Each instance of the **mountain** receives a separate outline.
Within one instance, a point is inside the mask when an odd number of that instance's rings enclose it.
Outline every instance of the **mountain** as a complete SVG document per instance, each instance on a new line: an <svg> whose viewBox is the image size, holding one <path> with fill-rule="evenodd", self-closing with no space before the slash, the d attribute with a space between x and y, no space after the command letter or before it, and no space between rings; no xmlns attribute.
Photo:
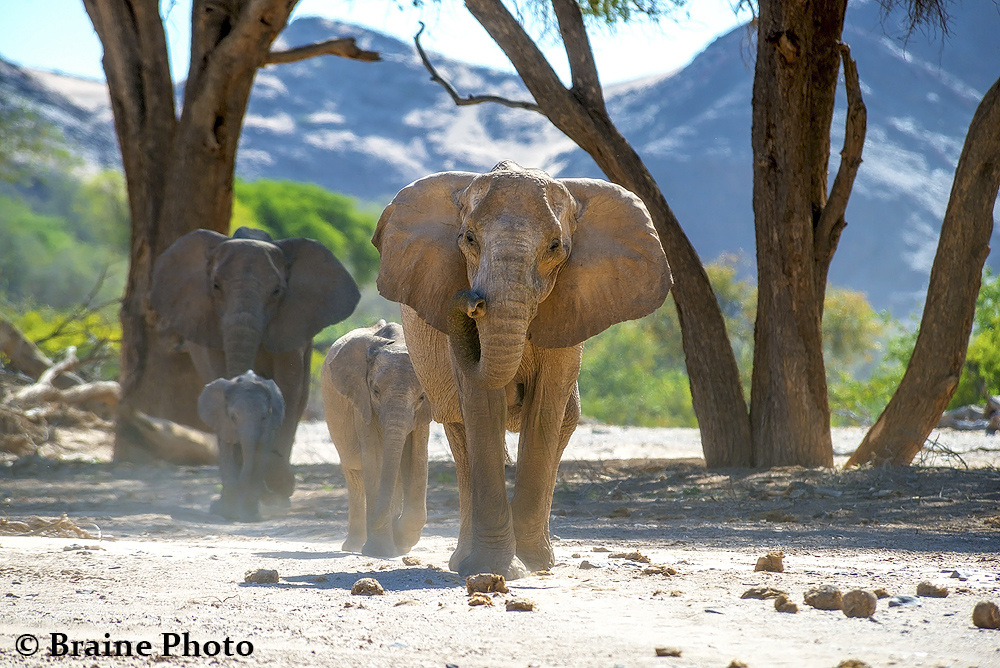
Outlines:
<svg viewBox="0 0 1000 668"><path fill-rule="evenodd" d="M243 178L301 179L384 205L399 188L422 175L444 170L486 171L505 158L561 176L602 176L592 160L537 113L488 104L458 107L438 84L432 83L412 45L356 27L315 18L302 18L288 25L277 46L291 47L339 36L354 36L360 47L381 52L383 62L365 63L329 57L263 68L257 76L238 153L237 172ZM831 268L831 283L864 291L875 306L902 316L920 308L954 171L975 106L1000 73L1000 9L991 1L957 5L946 35L917 33L906 39L897 16L882 17L878 2L859 0L850 4L844 36L859 67L868 115L867 142L847 216L848 224ZM683 70L607 88L609 112L647 164L704 261L737 253L744 273L751 274L754 256L750 130L754 45L748 28L739 28L713 42ZM28 73L8 64L0 65L0 100L15 81L20 96L32 100L78 139L91 162L115 164L106 147L114 142L106 96L99 102L101 85L43 73ZM517 77L432 55L436 67L463 94L493 94L515 99L531 99ZM831 179L838 166L846 104L842 92L834 119Z"/></svg>

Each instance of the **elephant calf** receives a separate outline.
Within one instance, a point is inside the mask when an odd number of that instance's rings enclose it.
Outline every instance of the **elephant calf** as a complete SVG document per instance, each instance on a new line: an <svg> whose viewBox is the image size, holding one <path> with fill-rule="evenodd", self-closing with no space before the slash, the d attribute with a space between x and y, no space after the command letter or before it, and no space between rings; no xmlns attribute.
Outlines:
<svg viewBox="0 0 1000 668"><path fill-rule="evenodd" d="M346 551L360 551L366 555L388 557L406 553L418 541L426 519L426 496L430 408L410 362L401 325L382 321L374 326L351 331L333 344L327 355L321 371L321 386L326 420L332 440L338 450L349 493L349 535L341 548Z"/></svg>
<svg viewBox="0 0 1000 668"><path fill-rule="evenodd" d="M259 502L265 487L265 476L270 467L275 465L275 445L285 414L285 403L281 393L274 381L257 376L252 370L231 379L220 378L206 385L198 400L199 415L217 434L219 450L219 464L222 483L221 497L212 504L210 511L231 520L260 521Z"/></svg>

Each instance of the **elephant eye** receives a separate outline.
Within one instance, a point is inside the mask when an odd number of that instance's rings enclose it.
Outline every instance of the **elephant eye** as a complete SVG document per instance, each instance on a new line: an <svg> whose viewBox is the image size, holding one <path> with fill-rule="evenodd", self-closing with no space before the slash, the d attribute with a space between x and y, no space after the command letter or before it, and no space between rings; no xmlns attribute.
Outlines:
<svg viewBox="0 0 1000 668"><path fill-rule="evenodd" d="M550 252L554 252L558 250L561 245L560 239L555 239L550 243L549 250Z"/></svg>
<svg viewBox="0 0 1000 668"><path fill-rule="evenodd" d="M465 234L465 238L467 242L471 244L475 244L476 243L476 239L474 234L471 230L467 230Z"/></svg>
<svg viewBox="0 0 1000 668"><path fill-rule="evenodd" d="M213 283L213 289L217 291L221 291L221 287L219 283L216 281L214 282Z"/></svg>
<svg viewBox="0 0 1000 668"><path fill-rule="evenodd" d="M277 286L271 293L272 297L277 297L281 294L281 290L280 286Z"/></svg>
<svg viewBox="0 0 1000 668"><path fill-rule="evenodd" d="M378 398L380 395L380 391L377 387L373 387L372 389L372 393L373 397Z"/></svg>

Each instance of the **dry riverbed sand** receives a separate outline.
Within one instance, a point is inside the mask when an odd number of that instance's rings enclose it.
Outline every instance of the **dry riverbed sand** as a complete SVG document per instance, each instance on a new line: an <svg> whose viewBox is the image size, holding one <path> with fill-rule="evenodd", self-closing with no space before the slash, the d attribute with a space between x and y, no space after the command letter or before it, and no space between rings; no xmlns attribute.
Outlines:
<svg viewBox="0 0 1000 668"><path fill-rule="evenodd" d="M238 665L403 666L483 666L834 667L851 658L874 666L1000 666L1000 630L977 629L971 612L978 601L1000 599L1000 440L967 433L941 431L920 465L907 469L834 470L790 468L767 471L704 470L696 430L654 430L582 425L561 464L551 520L557 564L549 571L508 583L509 593L479 594L473 607L464 582L446 568L459 528L454 466L439 429L433 434L427 524L420 542L407 558L375 559L338 550L346 533L347 499L335 452L321 423L304 423L293 455L299 482L288 511L273 511L257 524L225 523L206 511L219 486L215 469L111 464L107 432L69 429L48 456L6 461L0 475L0 665L134 666L151 664L210 665L222 660ZM892 607L880 598L870 619L806 606L805 591L823 585L915 596L914 604ZM754 586L783 590L798 613L778 612L772 599L740 598ZM856 446L864 432L835 429L838 465ZM783 572L754 571L759 556L781 550ZM378 580L384 595L351 595L352 586L363 577ZM946 598L915 597L922 580L948 589ZM277 570L277 582L255 584L244 581L256 569ZM74 640L80 657L53 658L50 651L73 653ZM134 656L113 656L116 641ZM533 609L508 612L508 604Z"/></svg>

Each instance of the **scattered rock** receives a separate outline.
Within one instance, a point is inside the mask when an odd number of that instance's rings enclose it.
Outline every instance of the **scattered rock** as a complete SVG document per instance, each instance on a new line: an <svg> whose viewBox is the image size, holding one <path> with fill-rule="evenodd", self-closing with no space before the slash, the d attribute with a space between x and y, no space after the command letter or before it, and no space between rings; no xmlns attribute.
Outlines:
<svg viewBox="0 0 1000 668"><path fill-rule="evenodd" d="M950 571L949 577L954 579L958 579L961 581L967 581L974 574L968 569L955 569Z"/></svg>
<svg viewBox="0 0 1000 668"><path fill-rule="evenodd" d="M667 647L661 646L659 647L655 647L655 652L656 656L661 657L680 657L682 653L681 649L674 647Z"/></svg>
<svg viewBox="0 0 1000 668"><path fill-rule="evenodd" d="M880 599L888 598L892 595L885 589L880 587L873 590L873 592L879 600Z"/></svg>
<svg viewBox="0 0 1000 668"><path fill-rule="evenodd" d="M944 598L948 596L949 592L948 587L939 586L929 581L923 581L918 584L916 590L917 596L923 597Z"/></svg>
<svg viewBox="0 0 1000 668"><path fill-rule="evenodd" d="M914 606L920 606L922 605L918 597L911 595L902 594L890 597L888 603L889 607Z"/></svg>
<svg viewBox="0 0 1000 668"><path fill-rule="evenodd" d="M856 589L850 591L842 597L842 610L847 617L856 618L867 618L872 616L876 610L877 606L877 598L875 594L869 591L861 589Z"/></svg>
<svg viewBox="0 0 1000 668"><path fill-rule="evenodd" d="M677 574L677 570L671 567L660 565L652 565L643 569L642 573L645 575L663 575L672 576Z"/></svg>
<svg viewBox="0 0 1000 668"><path fill-rule="evenodd" d="M744 662L737 659L733 659L727 668L748 668L748 664Z"/></svg>
<svg viewBox="0 0 1000 668"><path fill-rule="evenodd" d="M583 560L578 567L583 570L594 569L602 568L603 566L591 562L587 560Z"/></svg>
<svg viewBox="0 0 1000 668"><path fill-rule="evenodd" d="M618 552L609 555L609 558L618 558L641 563L650 563L651 559L637 550L630 552Z"/></svg>
<svg viewBox="0 0 1000 668"><path fill-rule="evenodd" d="M525 598L512 598L506 602L506 611L533 611L535 607L535 604L533 600Z"/></svg>
<svg viewBox="0 0 1000 668"><path fill-rule="evenodd" d="M977 603L974 608L972 615L974 625L979 628L990 629L1000 629L1000 609L996 604L991 601L984 600Z"/></svg>
<svg viewBox="0 0 1000 668"><path fill-rule="evenodd" d="M404 565L411 566L417 566L422 564L422 561L417 557L407 555L402 557L402 561Z"/></svg>
<svg viewBox="0 0 1000 668"><path fill-rule="evenodd" d="M794 614L798 612L798 606L788 598L785 594L780 594L775 600L774 607L778 612Z"/></svg>
<svg viewBox="0 0 1000 668"><path fill-rule="evenodd" d="M572 555L571 553L571 558L581 558L581 554L579 553L573 553Z"/></svg>
<svg viewBox="0 0 1000 668"><path fill-rule="evenodd" d="M278 583L279 579L278 571L269 569L257 569L253 570L248 570L245 574L244 579L245 583L268 584Z"/></svg>
<svg viewBox="0 0 1000 668"><path fill-rule="evenodd" d="M849 659L840 662L836 668L871 668L870 664L856 659Z"/></svg>
<svg viewBox="0 0 1000 668"><path fill-rule="evenodd" d="M493 598L484 593L476 592L471 595L468 600L468 606L478 606L482 605L489 606L493 606Z"/></svg>
<svg viewBox="0 0 1000 668"><path fill-rule="evenodd" d="M381 584L374 578L361 578L352 585L351 592L352 595L362 595L367 596L380 595L384 595L385 591Z"/></svg>
<svg viewBox="0 0 1000 668"><path fill-rule="evenodd" d="M842 595L840 591L837 587L830 585L822 585L809 589L804 596L804 602L812 607L822 610L841 610L842 606Z"/></svg>
<svg viewBox="0 0 1000 668"><path fill-rule="evenodd" d="M409 605L417 605L420 603L416 600L411 598L404 598L394 603L394 607Z"/></svg>
<svg viewBox="0 0 1000 668"><path fill-rule="evenodd" d="M594 547L592 548L592 552L597 553L607 553L612 551L608 548L601 546L597 546L599 547Z"/></svg>
<svg viewBox="0 0 1000 668"><path fill-rule="evenodd" d="M489 593L493 592L508 593L509 591L506 585L504 576L492 573L482 573L466 577L467 590L469 595L476 593Z"/></svg>
<svg viewBox="0 0 1000 668"><path fill-rule="evenodd" d="M541 570L532 572L532 575L544 577L553 575L553 571L546 569Z"/></svg>
<svg viewBox="0 0 1000 668"><path fill-rule="evenodd" d="M741 595L741 599L759 599L764 600L788 595L786 591L768 586L756 586L747 590Z"/></svg>
<svg viewBox="0 0 1000 668"><path fill-rule="evenodd" d="M781 551L770 551L758 559L754 571L783 572L784 570L783 563L784 553Z"/></svg>

